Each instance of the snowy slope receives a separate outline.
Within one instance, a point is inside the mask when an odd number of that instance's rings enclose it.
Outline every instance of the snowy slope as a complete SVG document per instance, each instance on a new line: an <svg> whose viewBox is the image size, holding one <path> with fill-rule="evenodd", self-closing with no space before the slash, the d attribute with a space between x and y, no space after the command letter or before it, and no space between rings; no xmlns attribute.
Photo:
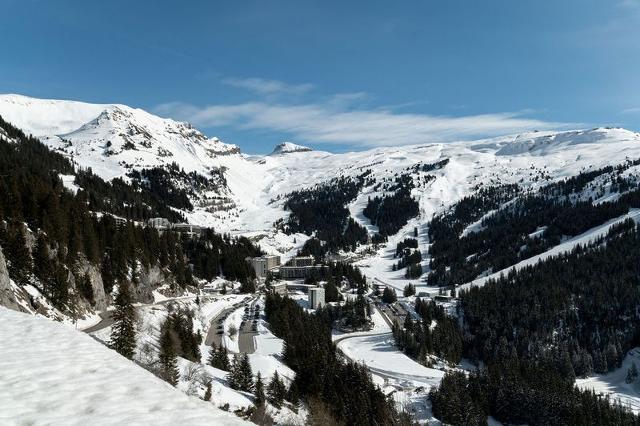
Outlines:
<svg viewBox="0 0 640 426"><path fill-rule="evenodd" d="M277 145L274 149L270 155L277 155L290 153L297 152L305 152L312 151L312 149L308 147L292 143L293 142L284 142Z"/></svg>
<svg viewBox="0 0 640 426"><path fill-rule="evenodd" d="M519 262L512 266L484 277L479 278L460 286L460 290L464 290L476 286L480 287L490 280L495 280L503 276L508 276L510 272L519 270L536 264L552 257L571 252L577 245L586 246L598 239L607 235L612 227L625 221L631 218L635 223L640 223L640 210L632 208L630 212L587 231L564 242L542 253Z"/></svg>
<svg viewBox="0 0 640 426"><path fill-rule="evenodd" d="M0 100L0 115L14 124L38 135L52 148L67 153L81 167L92 167L93 171L106 179L126 175L127 170L161 166L175 162L187 171L194 171L206 176L213 170L223 170L225 186L205 195L223 198L224 208L218 209L198 205L194 211L185 213L190 222L213 227L220 231L247 235L282 253L291 253L295 248L294 238L279 237L273 230L274 222L289 215L283 208L284 196L294 190L315 185L339 176L357 176L370 169L377 182L409 172L417 184L412 194L419 202L421 214L389 242L391 247L416 227L422 227L432 216L475 191L478 187L517 182L525 188L540 186L554 180L575 175L582 171L620 163L629 158L640 158L640 134L622 129L600 128L580 131L558 132L534 132L469 142L443 143L377 149L339 154L308 150L304 147L286 142L275 148L274 155L252 156L241 154L236 146L225 144L214 138L208 138L188 124L158 117L141 110L121 105L99 105L68 101L41 100L15 95L1 95ZM351 214L373 233L377 230L361 215L368 197L381 194L366 186L349 207ZM371 267L385 279L396 279L386 252L376 254L384 259ZM446 159L450 161L443 168L427 172L413 170L414 165L434 163ZM419 184L427 173L437 178L425 184Z"/></svg>
<svg viewBox="0 0 640 426"><path fill-rule="evenodd" d="M32 425L63 424L67 425L140 424L168 425L177 424L227 425L248 424L233 415L217 409L211 404L187 396L88 336L45 318L19 313L0 307L0 339L4 342L0 346L0 424L28 424Z"/></svg>
<svg viewBox="0 0 640 426"><path fill-rule="evenodd" d="M632 383L626 383L626 376L629 368L635 363L637 368L640 363L640 348L636 347L629 352L624 359L620 368L605 374L598 374L591 377L576 380L577 387L584 390L588 389L609 396L612 401L617 402L637 414L640 414L640 379L636 378Z"/></svg>

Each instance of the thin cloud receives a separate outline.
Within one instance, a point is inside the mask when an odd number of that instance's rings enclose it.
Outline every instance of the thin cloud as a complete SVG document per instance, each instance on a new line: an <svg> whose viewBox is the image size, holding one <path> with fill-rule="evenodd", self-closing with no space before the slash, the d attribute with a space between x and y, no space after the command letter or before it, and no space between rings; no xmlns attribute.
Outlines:
<svg viewBox="0 0 640 426"><path fill-rule="evenodd" d="M300 95L310 91L315 87L311 84L305 84L291 85L278 80L271 80L259 78L224 78L221 83L230 86L244 89L263 95L285 94L294 95Z"/></svg>
<svg viewBox="0 0 640 426"><path fill-rule="evenodd" d="M622 110L621 113L626 114L633 114L640 113L640 107L633 107L635 108L630 108Z"/></svg>
<svg viewBox="0 0 640 426"><path fill-rule="evenodd" d="M457 117L407 113L397 113L392 110L341 109L330 103L311 103L299 105L274 104L263 102L249 102L239 104L215 105L199 107L183 103L171 103L158 106L155 110L159 114L190 122L200 127L226 127L284 133L295 140L306 143L343 144L361 147L394 146L432 142L447 142L502 135L534 130L552 130L570 127L576 124L550 122L524 117L522 112L509 112L463 116Z"/></svg>

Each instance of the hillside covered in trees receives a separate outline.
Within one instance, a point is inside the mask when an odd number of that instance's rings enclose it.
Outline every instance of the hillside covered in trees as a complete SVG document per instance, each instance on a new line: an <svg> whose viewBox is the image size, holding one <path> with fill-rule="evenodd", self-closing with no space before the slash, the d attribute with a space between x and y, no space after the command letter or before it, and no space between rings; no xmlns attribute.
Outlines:
<svg viewBox="0 0 640 426"><path fill-rule="evenodd" d="M254 276L254 272L244 261L244 257L259 254L259 250L245 238L235 239L217 234L210 230L196 240L169 231L161 233L141 222L146 218L159 216L174 220L181 218L160 195L143 186L133 188L118 180L108 183L87 171L79 171L62 155L49 150L37 140L26 136L18 129L0 119L0 130L4 136L0 140L0 224L0 244L7 259L10 275L19 285L34 284L61 312L68 311L78 300L92 306L98 284L108 296L117 283L127 281L137 289L142 271L158 267L178 290L194 283L193 276L210 279L222 273L230 278L245 282ZM77 192L67 189L59 176L76 174ZM92 269L99 272L100 282L91 282L86 273ZM119 214L130 220L124 223L118 223Z"/></svg>

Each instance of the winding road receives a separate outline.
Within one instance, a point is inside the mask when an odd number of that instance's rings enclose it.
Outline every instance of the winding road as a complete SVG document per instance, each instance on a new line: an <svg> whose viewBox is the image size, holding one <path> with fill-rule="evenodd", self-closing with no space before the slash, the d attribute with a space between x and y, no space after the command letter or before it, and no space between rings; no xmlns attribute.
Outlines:
<svg viewBox="0 0 640 426"><path fill-rule="evenodd" d="M88 334L93 333L108 327L112 325L114 321L112 317L113 310L109 311L104 311L99 313L101 320L100 322L94 325L81 330L82 331ZM150 304L146 304L134 306L135 309L166 304L175 301L180 300L195 299L196 296L189 296L185 297L171 298Z"/></svg>

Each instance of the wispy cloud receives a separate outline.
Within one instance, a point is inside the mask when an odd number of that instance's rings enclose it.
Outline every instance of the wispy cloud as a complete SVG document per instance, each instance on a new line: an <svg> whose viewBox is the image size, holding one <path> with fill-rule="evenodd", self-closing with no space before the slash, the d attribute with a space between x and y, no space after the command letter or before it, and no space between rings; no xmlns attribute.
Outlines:
<svg viewBox="0 0 640 426"><path fill-rule="evenodd" d="M621 111L622 114L633 114L640 113L640 107L635 107L633 108L628 108Z"/></svg>
<svg viewBox="0 0 640 426"><path fill-rule="evenodd" d="M402 145L430 142L443 142L501 135L532 130L547 130L565 128L572 125L568 123L549 122L525 117L522 112L509 112L462 116L458 117L408 113L397 113L390 109L358 109L339 106L329 101L296 105L262 102L215 105L201 107L178 102L160 105L155 109L159 114L190 122L200 127L222 127L279 132L299 142L310 143L341 144L363 147Z"/></svg>
<svg viewBox="0 0 640 426"><path fill-rule="evenodd" d="M617 4L618 7L629 9L639 9L640 7L640 0L619 0Z"/></svg>
<svg viewBox="0 0 640 426"><path fill-rule="evenodd" d="M271 80L259 78L224 78L221 83L231 86L244 89L263 95L285 94L290 95L300 95L311 91L315 86L311 84L301 84L291 85L278 80Z"/></svg>

